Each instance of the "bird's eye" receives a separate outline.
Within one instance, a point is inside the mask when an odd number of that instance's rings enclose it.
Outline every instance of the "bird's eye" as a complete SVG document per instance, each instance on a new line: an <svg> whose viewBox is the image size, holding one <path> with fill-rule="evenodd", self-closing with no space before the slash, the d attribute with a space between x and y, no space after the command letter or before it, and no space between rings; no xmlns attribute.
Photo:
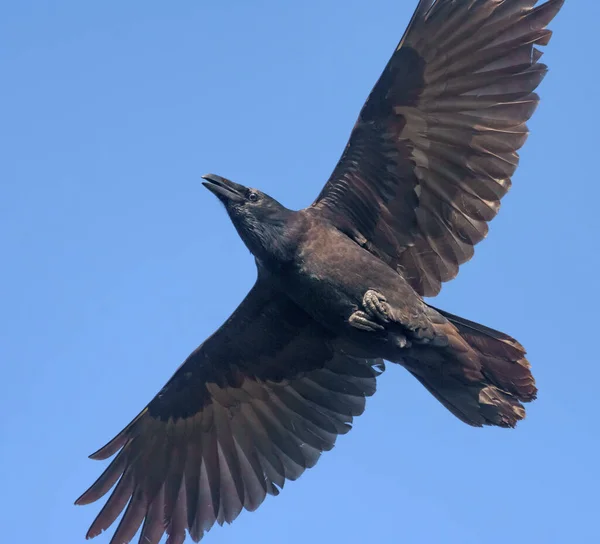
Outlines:
<svg viewBox="0 0 600 544"><path fill-rule="evenodd" d="M252 202L256 202L258 199L259 198L257 193L253 192L249 192L248 196L248 200Z"/></svg>

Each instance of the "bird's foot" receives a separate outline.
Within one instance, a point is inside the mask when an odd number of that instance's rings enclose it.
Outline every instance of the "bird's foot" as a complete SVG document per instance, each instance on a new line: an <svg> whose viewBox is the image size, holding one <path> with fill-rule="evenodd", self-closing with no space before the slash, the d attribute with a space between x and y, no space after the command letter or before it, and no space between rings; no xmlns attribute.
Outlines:
<svg viewBox="0 0 600 544"><path fill-rule="evenodd" d="M385 323L389 323L392 319L391 308L384 295L374 290L367 290L363 297L363 306L368 314L380 322Z"/></svg>
<svg viewBox="0 0 600 544"><path fill-rule="evenodd" d="M373 320L371 316L365 312L358 310L349 316L349 323L354 327L361 330L372 332L383 330L384 328L383 326Z"/></svg>
<svg viewBox="0 0 600 544"><path fill-rule="evenodd" d="M349 318L349 323L356 328L371 332L384 330L386 324L391 321L391 309L384 296L379 292L372 290L368 290L363 297L363 307L365 311L359 310L355 311Z"/></svg>

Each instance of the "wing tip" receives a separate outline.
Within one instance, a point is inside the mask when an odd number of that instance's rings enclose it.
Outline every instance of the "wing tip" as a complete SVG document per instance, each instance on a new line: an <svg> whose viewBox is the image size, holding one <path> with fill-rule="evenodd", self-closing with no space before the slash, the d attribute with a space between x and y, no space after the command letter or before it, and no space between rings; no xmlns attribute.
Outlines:
<svg viewBox="0 0 600 544"><path fill-rule="evenodd" d="M143 416L145 416L148 411L148 407L146 407L120 432L111 440L106 444L88 456L89 459L96 460L105 460L115 454L118 450L122 448L130 437L133 427L138 424Z"/></svg>

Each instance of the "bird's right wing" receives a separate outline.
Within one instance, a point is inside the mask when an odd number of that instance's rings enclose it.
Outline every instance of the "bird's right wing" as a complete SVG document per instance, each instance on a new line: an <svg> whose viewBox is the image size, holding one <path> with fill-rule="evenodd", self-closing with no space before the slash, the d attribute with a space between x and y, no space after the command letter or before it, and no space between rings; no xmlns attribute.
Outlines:
<svg viewBox="0 0 600 544"><path fill-rule="evenodd" d="M88 538L95 536L110 526L123 510L128 507L110 543L129 542L144 521L140 543L157 544L166 530L169 544L183 543L187 529L196 542L216 523L231 522L243 508L254 511L268 494L276 495L286 479L294 480L315 464L321 452L332 448L338 434L347 433L353 418L364 411L365 397L374 394L377 376L383 368L382 360L358 359L345 355L334 347L335 338L287 298L259 279L244 301L221 328L192 353L148 406L116 438L90 457L101 460L117 454L103 474L78 500L76 504L87 504L97 500L117 485L88 532Z"/></svg>
<svg viewBox="0 0 600 544"><path fill-rule="evenodd" d="M551 32L546 28L565 0L548 0L535 6L538 0L421 0L404 36L363 107L342 157L312 208L368 250L397 269L420 295L431 296L439 292L442 283L457 276L459 266L472 257L475 245L485 237L489 222L495 217L518 163L517 151L527 139L527 122L540 100L534 91L546 73L546 66L539 61L542 54L538 47L548 44Z"/></svg>

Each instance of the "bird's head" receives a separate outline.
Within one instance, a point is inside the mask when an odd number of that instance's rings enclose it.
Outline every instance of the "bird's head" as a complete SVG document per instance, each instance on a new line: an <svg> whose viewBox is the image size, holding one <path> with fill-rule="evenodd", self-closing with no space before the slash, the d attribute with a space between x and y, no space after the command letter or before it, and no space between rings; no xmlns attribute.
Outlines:
<svg viewBox="0 0 600 544"><path fill-rule="evenodd" d="M224 205L238 233L246 245L254 255L260 259L268 258L282 251L287 244L285 238L288 231L287 226L290 216L294 213L266 194L256 189L251 189L214 174L203 175L203 185L219 198Z"/></svg>

